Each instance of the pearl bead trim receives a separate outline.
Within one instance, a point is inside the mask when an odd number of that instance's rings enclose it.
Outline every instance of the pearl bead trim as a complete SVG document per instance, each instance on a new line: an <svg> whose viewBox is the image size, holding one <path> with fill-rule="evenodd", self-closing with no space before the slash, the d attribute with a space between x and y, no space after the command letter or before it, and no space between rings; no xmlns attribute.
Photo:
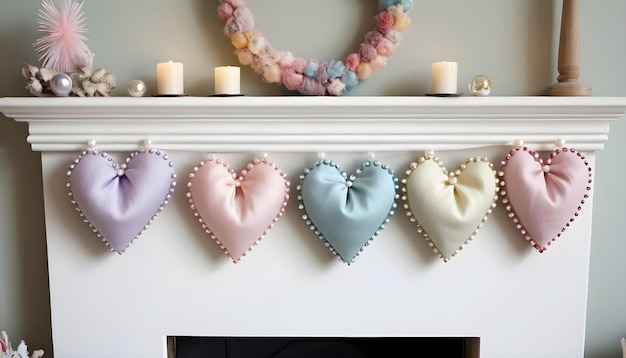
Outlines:
<svg viewBox="0 0 626 358"><path fill-rule="evenodd" d="M189 174L189 180L187 186L189 189L193 185L193 181L197 172L208 162L213 162L226 168L234 180L236 187L240 187L249 171L256 165L268 165L279 173L282 178L285 179L285 193L281 207L279 211L271 222L260 236L247 251L241 257L234 259L216 235L212 231L202 218L200 214L197 210L190 190L186 194L190 207L205 233L222 249L224 253L230 257L235 264L239 262L260 243L283 215L287 206L290 195L289 195L291 184L287 179L287 174L276 164L272 161L266 158L257 158L246 165L246 169L242 170L238 175L235 170L229 167L229 163L220 159L211 156L205 161L201 161L198 166L194 167L192 173Z"/></svg>
<svg viewBox="0 0 626 358"><path fill-rule="evenodd" d="M69 169L66 173L68 178L71 176L72 172L81 159L88 155L99 155L104 158L106 158L112 169L116 170L118 177L124 176L128 165L138 154L149 154L159 156L164 160L169 161L168 165L174 168L174 163L169 160L169 156L162 151L154 148L147 148L132 153L125 159L123 163L116 162L107 152L101 152L93 148L95 145L95 141L90 141L89 145L91 149L81 152L69 167ZM97 228L93 226L85 216L78 204L74 198L70 182L65 183L71 201L82 220L90 227L93 232L112 252L116 252L121 255L133 244L135 240L144 233L153 222L157 215L164 210L164 208L169 202L175 190L177 177L177 173L172 173L171 177L170 188L156 212L144 226L135 236L123 250L117 251L112 248L105 237L101 234Z"/></svg>
<svg viewBox="0 0 626 358"><path fill-rule="evenodd" d="M386 165L382 164L377 160L365 161L360 168L356 169L355 174L349 176L346 172L341 170L340 166L335 162L328 159L322 159L303 171L299 178L301 183L297 186L298 194L297 199L300 203L298 208L304 212L302 218L311 231L323 242L324 246L328 248L331 253L336 256L338 260L343 262L350 266L354 261L375 238L379 236L381 232L390 221L395 212L397 205L396 200L400 197L397 193L399 187L398 182L398 178L394 176L394 171ZM354 256L346 260L341 257L329 241L325 238L323 233L318 229L309 217L303 202L301 193L302 189L302 183L313 168L326 165L337 169L346 181L346 186L349 190L362 172L365 167L380 167L381 170L385 170L391 175L395 185L395 189L396 193L391 207L388 214L375 232L365 243ZM324 158L324 156L319 157Z"/></svg>
<svg viewBox="0 0 626 358"><path fill-rule="evenodd" d="M504 179L504 171L500 170L498 174L500 181L502 201L508 213L508 216L516 226L516 228L523 236L538 252L543 253L556 239L561 237L562 235L579 214L582 207L589 195L585 194L581 200L579 205L574 213L561 229L550 241L548 241L546 246L542 246L536 243L521 222L509 201L506 188L506 183ZM561 146L565 142L561 139L556 141L558 148L549 154L548 158L544 161L537 152L529 149L528 147L519 145L510 151L501 163L503 169L514 154L521 151L526 152L535 158L536 162L540 164L545 175L550 172L550 166L553 160L557 155L568 152L575 153L584 163L587 168L588 176L586 191L589 192L591 189L592 178L591 167L583 154L572 148Z"/></svg>
<svg viewBox="0 0 626 358"><path fill-rule="evenodd" d="M435 157L433 151L427 151L424 156L420 157L416 162L411 163L409 169L405 172L406 176L402 181L403 186L401 190L403 203L403 207L409 220L417 226L417 233L424 238L428 245L439 258L445 263L449 262L455 256L478 235L479 231L487 220L489 216L497 205L499 188L498 185L499 181L493 168L493 164L485 157L473 157L466 159L465 163L461 164L458 169L452 172L448 171L439 157ZM496 186L491 206L484 215L480 222L472 233L454 253L449 258L444 258L436 244L431 238L424 228L419 222L412 211L409 204L407 188L408 177L412 175L415 170L426 161L433 161L442 169L442 173L448 177L447 185L456 185L459 177L471 162L484 162L488 163L493 172Z"/></svg>

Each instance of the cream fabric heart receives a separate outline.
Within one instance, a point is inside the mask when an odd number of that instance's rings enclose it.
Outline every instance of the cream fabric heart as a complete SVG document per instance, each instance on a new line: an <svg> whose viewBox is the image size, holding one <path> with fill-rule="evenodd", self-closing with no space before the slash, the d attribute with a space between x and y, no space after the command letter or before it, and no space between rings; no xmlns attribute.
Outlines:
<svg viewBox="0 0 626 358"><path fill-rule="evenodd" d="M417 230L429 243L433 250L446 263L475 237L490 213L496 205L498 189L497 180L493 166L486 158L478 157L469 159L455 171L449 172L438 159L428 155L411 164L403 183L403 194L404 206L411 221L417 224Z"/></svg>
<svg viewBox="0 0 626 358"><path fill-rule="evenodd" d="M286 175L276 164L266 159L256 159L250 163L238 174L224 161L212 157L202 162L190 175L188 196L190 205L205 231L225 252L236 263L263 238L283 214L289 197L290 182L286 179Z"/></svg>
<svg viewBox="0 0 626 358"><path fill-rule="evenodd" d="M502 169L499 174L502 179L503 190L500 194L512 220L525 239L536 249L540 252L546 251L548 245L563 233L578 214L578 212L588 196L587 192L591 189L591 170L584 156L579 152L570 148L560 148L549 154L547 159L542 159L538 153L527 148L519 146L509 152L502 164Z"/></svg>

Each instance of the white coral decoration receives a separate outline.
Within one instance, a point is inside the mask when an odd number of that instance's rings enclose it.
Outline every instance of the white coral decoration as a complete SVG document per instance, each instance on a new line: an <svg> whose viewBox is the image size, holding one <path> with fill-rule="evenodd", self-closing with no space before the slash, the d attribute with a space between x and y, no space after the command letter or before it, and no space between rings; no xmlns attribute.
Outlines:
<svg viewBox="0 0 626 358"><path fill-rule="evenodd" d="M71 94L75 96L84 97L105 96L109 96L112 89L116 88L116 80L113 74L101 69L91 72L91 67L68 73L72 81L72 87ZM22 75L27 81L26 87L32 95L39 96L55 96L50 87L50 80L57 74L62 72L47 68L41 68L25 63L22 69Z"/></svg>
<svg viewBox="0 0 626 358"><path fill-rule="evenodd" d="M0 334L0 358L41 358L44 354L44 350L35 350L30 357L28 352L27 346L23 340L19 343L17 350L13 350L7 334L4 330Z"/></svg>
<svg viewBox="0 0 626 358"><path fill-rule="evenodd" d="M626 340L623 336L620 340L621 346L622 348L622 352L623 358L626 358Z"/></svg>

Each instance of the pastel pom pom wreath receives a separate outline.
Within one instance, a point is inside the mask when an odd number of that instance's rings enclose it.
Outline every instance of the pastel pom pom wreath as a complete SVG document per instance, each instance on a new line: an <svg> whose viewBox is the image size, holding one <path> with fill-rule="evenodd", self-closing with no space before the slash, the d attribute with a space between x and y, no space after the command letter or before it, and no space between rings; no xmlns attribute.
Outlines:
<svg viewBox="0 0 626 358"><path fill-rule="evenodd" d="M274 49L261 33L255 29L253 15L247 4L247 0L221 0L218 9L218 17L225 22L224 34L231 39L240 63L250 67L257 73L261 75L264 82L283 86L289 90L298 92L303 95L318 96L328 95L341 96L360 82L369 78L378 70L385 66L386 60L400 43L401 32L409 26L410 20L407 14L413 4L413 0L377 0L379 13L375 15L376 27L365 35L359 49L345 56L343 60L334 60L320 61L313 59L308 60L296 57L291 52Z"/></svg>

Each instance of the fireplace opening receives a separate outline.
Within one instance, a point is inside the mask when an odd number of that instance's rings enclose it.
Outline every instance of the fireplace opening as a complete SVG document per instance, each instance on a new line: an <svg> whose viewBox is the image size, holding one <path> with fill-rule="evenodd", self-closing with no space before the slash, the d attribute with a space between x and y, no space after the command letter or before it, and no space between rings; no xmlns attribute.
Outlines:
<svg viewBox="0 0 626 358"><path fill-rule="evenodd" d="M320 358L386 358L392 356L431 356L455 358L478 358L480 339L475 337L373 337L351 338L323 337L200 337L178 336L168 338L168 358Z"/></svg>

